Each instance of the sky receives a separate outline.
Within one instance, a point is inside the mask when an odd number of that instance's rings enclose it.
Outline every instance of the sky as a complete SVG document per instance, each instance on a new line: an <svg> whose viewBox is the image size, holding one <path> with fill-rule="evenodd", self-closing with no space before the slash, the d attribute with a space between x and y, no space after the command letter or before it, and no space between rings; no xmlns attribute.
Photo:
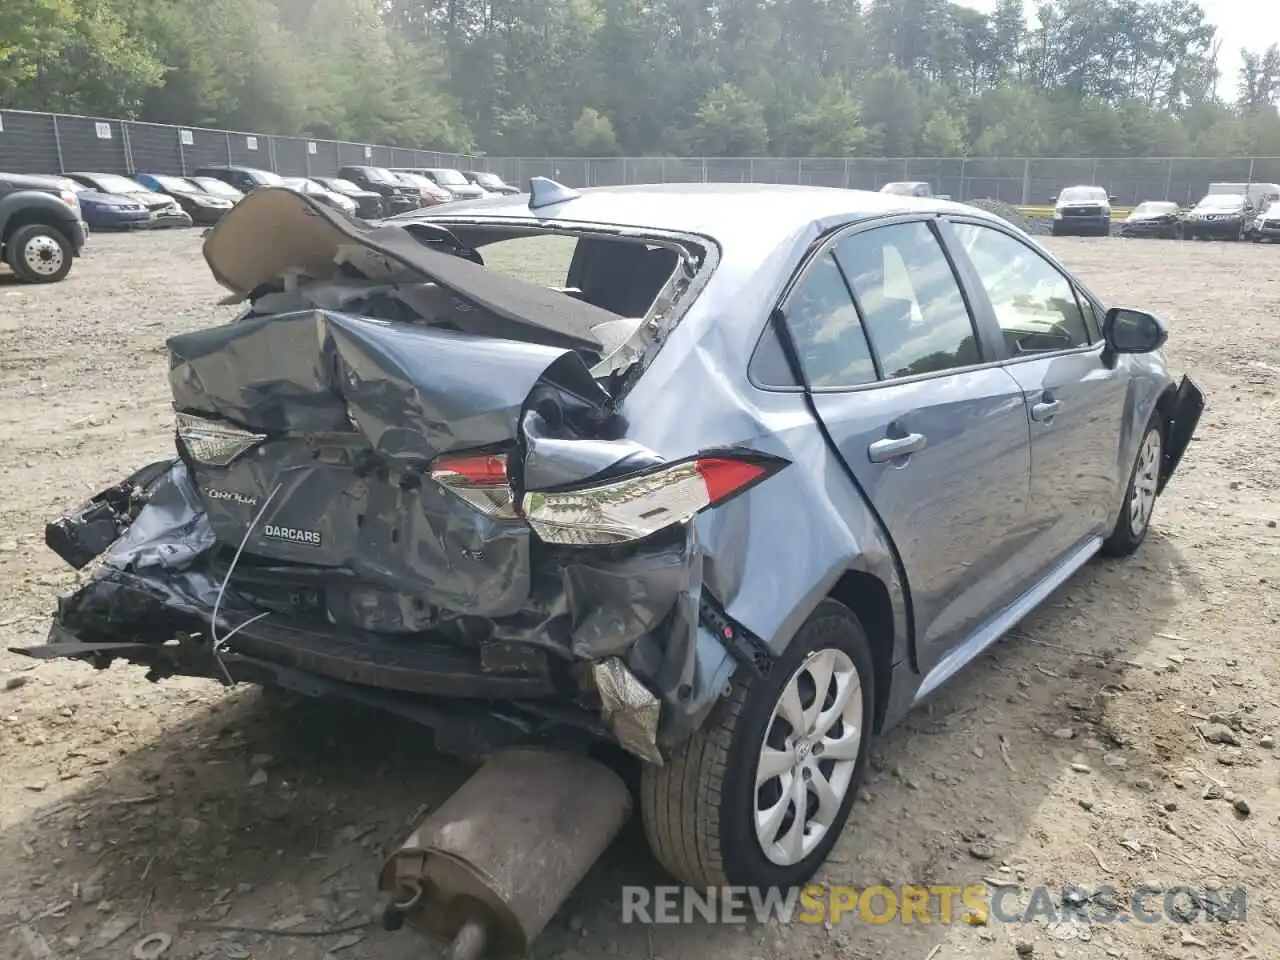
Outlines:
<svg viewBox="0 0 1280 960"><path fill-rule="evenodd" d="M1218 36L1222 43L1219 64L1223 74L1219 93L1227 99L1235 99L1240 61L1239 51L1243 46L1259 52L1272 42L1280 43L1280 3L1275 0L1198 0L1205 12L1207 20L1218 27ZM995 0L957 0L960 4L989 13L995 7ZM1034 8L1030 0L1025 0L1029 12Z"/></svg>

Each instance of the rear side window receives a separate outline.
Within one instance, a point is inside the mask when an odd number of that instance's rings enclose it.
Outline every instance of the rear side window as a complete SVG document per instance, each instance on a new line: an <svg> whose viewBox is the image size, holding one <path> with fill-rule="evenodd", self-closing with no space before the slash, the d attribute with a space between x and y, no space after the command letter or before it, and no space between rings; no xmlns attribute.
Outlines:
<svg viewBox="0 0 1280 960"><path fill-rule="evenodd" d="M837 243L835 256L849 282L872 347L886 379L930 373L976 364L981 360L973 325L956 277L930 226L922 221L886 226L851 235Z"/></svg>
<svg viewBox="0 0 1280 960"><path fill-rule="evenodd" d="M800 363L811 386L817 388L853 387L873 382L877 379L876 370L860 319L841 271L831 253L826 252L812 262L787 301L784 314L799 355ZM785 364L778 365L779 356L766 365L767 357L762 357L758 371L766 383L781 384Z"/></svg>

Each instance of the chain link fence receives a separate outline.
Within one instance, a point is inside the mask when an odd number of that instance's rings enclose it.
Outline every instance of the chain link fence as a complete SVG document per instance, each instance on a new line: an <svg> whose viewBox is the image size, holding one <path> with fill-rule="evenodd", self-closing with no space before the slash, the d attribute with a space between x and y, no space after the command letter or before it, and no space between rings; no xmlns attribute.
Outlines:
<svg viewBox="0 0 1280 960"><path fill-rule="evenodd" d="M392 167L448 167L489 170L520 187L532 176L548 176L573 187L664 182L747 182L820 185L875 190L892 181L928 181L935 192L961 200L990 198L1021 205L1048 204L1065 185L1084 184L1102 185L1123 205L1156 199L1191 204L1205 194L1210 182L1280 182L1280 157L1211 158L719 158L615 157L487 158L410 148L279 136L88 117L0 110L0 171L18 173L97 172L186 174L204 165L231 164L258 167L293 176L334 175L341 166L365 164Z"/></svg>
<svg viewBox="0 0 1280 960"><path fill-rule="evenodd" d="M185 175L204 165L239 165L268 169L287 176L333 176L342 166L364 164L391 167L452 167L475 168L477 158L453 153L348 142L300 138L89 117L0 110L0 172L39 174L82 171L132 175L141 172Z"/></svg>
<svg viewBox="0 0 1280 960"><path fill-rule="evenodd" d="M818 185L873 190L893 181L927 181L935 192L960 200L988 198L1018 205L1046 205L1066 186L1087 184L1106 187L1122 206L1149 200L1171 200L1186 205L1200 200L1211 182L1280 182L1280 157L1208 158L716 158L565 158L488 158L479 162L514 185L524 184L531 175L548 176L572 186L619 185L633 183L719 181Z"/></svg>

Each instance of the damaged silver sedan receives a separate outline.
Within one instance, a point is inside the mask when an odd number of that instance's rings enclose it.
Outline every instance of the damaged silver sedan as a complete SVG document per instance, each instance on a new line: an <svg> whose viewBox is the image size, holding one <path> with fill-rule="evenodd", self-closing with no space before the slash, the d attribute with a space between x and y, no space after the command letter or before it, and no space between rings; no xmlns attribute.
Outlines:
<svg viewBox="0 0 1280 960"><path fill-rule="evenodd" d="M1204 397L1188 379L1173 380L1161 355L1164 325L1143 311L1108 308L1025 234L980 210L947 201L818 188L702 184L575 190L536 180L530 193L412 212L374 225L349 220L290 190L264 189L243 200L207 237L204 255L218 281L249 307L235 322L169 338L177 456L143 469L47 527L47 544L77 569L106 554L83 587L61 599L48 641L25 654L144 664L153 680L179 673L367 702L432 727L442 748L471 751L532 742L577 748L613 741L642 759L641 807L654 854L688 884L796 885L812 876L844 828L874 733L886 730L997 639L1096 554L1134 551L1198 423ZM508 251L534 239L564 252L560 269Z"/></svg>

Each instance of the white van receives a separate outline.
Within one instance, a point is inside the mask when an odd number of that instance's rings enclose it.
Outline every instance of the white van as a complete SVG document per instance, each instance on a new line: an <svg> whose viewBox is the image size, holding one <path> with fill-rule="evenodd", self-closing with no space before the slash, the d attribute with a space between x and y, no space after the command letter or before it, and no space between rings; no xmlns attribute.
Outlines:
<svg viewBox="0 0 1280 960"><path fill-rule="evenodd" d="M1280 184L1274 183L1250 182L1251 183L1240 182L1234 183L1221 182L1209 184L1208 195L1228 195L1245 196L1256 209L1261 210L1266 208L1274 201L1280 198Z"/></svg>

